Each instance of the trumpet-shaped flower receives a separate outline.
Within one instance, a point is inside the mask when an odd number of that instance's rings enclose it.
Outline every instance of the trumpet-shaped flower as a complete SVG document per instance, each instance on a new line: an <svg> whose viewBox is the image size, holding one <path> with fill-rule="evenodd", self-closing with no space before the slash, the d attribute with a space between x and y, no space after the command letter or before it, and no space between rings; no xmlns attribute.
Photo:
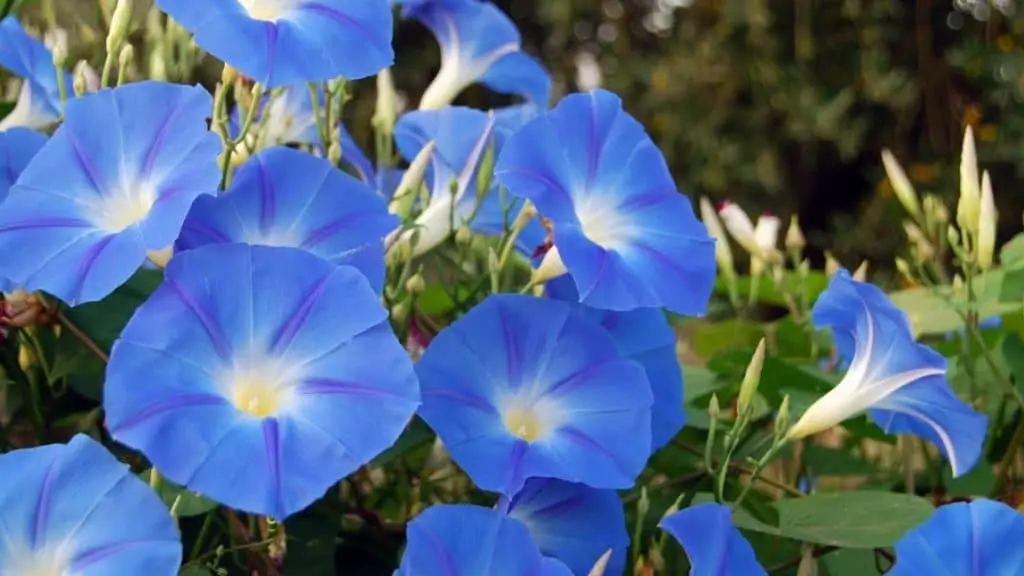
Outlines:
<svg viewBox="0 0 1024 576"><path fill-rule="evenodd" d="M180 534L167 508L157 495L99 443L84 435L76 435L66 444L54 444L14 451L0 456L0 478L4 478L0 496L0 574L26 576L72 575L79 576L104 576L112 574L144 574L156 576L176 576L183 556Z"/></svg>
<svg viewBox="0 0 1024 576"><path fill-rule="evenodd" d="M371 186L384 198L391 199L396 191L406 170L395 168L384 168L378 171L345 127L339 124L340 136L340 142L342 150L341 162L345 165L364 183Z"/></svg>
<svg viewBox="0 0 1024 576"><path fill-rule="evenodd" d="M409 523L407 531L407 546L395 576L571 576L569 569L558 561L542 556L526 527L517 520L486 508L469 505L433 505Z"/></svg>
<svg viewBox="0 0 1024 576"><path fill-rule="evenodd" d="M157 5L186 29L193 33L197 45L239 71L270 88L310 82L331 80L341 75L354 80L371 76L393 63L394 53L392 48L393 20L388 0L178 0L157 0Z"/></svg>
<svg viewBox="0 0 1024 576"><path fill-rule="evenodd" d="M597 309L577 304L580 313L601 326L613 337L622 355L640 364L644 369L651 387L654 400L652 411L652 449L656 450L666 445L679 431L685 423L683 377L676 350L677 337L661 309L642 309L620 312ZM567 278L560 278L546 284L546 293L549 297L574 303L579 302L578 294L572 281Z"/></svg>
<svg viewBox="0 0 1024 576"><path fill-rule="evenodd" d="M958 502L939 507L927 521L906 533L895 546L896 562L888 576L916 576L924 574L945 574L961 576L1014 575L1024 574L1024 547L1019 546L1024 536L1024 515L1000 502L978 498L971 502Z"/></svg>
<svg viewBox="0 0 1024 576"><path fill-rule="evenodd" d="M508 514L526 525L543 554L561 560L574 574L586 575L604 553L611 548L612 553L605 572L609 576L623 574L629 540L622 502L615 490L604 490L554 479L531 479L511 501Z"/></svg>
<svg viewBox="0 0 1024 576"><path fill-rule="evenodd" d="M840 270L831 279L828 287L819 297L812 311L812 319L816 326L830 326L839 355L850 364L840 383L812 405L789 431L789 437L799 438L825 430L867 409L872 420L888 433L911 433L934 443L950 462L955 477L971 469L979 458L987 429L987 416L977 412L957 397L946 380L946 359L928 347L915 342L905 314L894 306L880 289L873 285L853 280L846 270Z"/></svg>
<svg viewBox="0 0 1024 576"><path fill-rule="evenodd" d="M403 157L412 162L427 143L433 141L436 145L425 177L429 183L430 199L415 220L416 228L407 230L399 237L399 242L410 242L415 234L417 239L413 252L414 256L425 253L445 240L453 231L473 216L478 202L477 177L482 162L490 146L500 147L500 142L495 140L494 118L484 112L462 107L447 107L440 110L416 111L404 114L395 127L396 144Z"/></svg>
<svg viewBox="0 0 1024 576"><path fill-rule="evenodd" d="M470 85L479 82L500 93L517 94L543 106L547 106L551 90L551 78L536 60L521 49L521 37L514 23L496 6L490 2L477 1L407 2L402 13L423 23L435 36L441 48L441 68L421 99L420 109L435 109L449 105L461 91Z"/></svg>
<svg viewBox="0 0 1024 576"><path fill-rule="evenodd" d="M47 141L47 136L27 128L17 127L0 132L0 203L4 200L22 172L33 158Z"/></svg>
<svg viewBox="0 0 1024 576"><path fill-rule="evenodd" d="M453 458L480 488L511 496L518 492L529 477L558 478L599 488L625 488L631 486L650 454L651 391L642 366L623 358L611 336L600 326L582 317L569 303L517 295L493 295L436 335L416 366L423 392L422 418L435 430Z"/></svg>
<svg viewBox="0 0 1024 576"><path fill-rule="evenodd" d="M732 514L730 508L716 503L705 503L689 507L664 518L658 526L668 532L682 545L691 564L691 576L715 576L724 574L750 576L767 575L766 571L758 562L753 549L749 543L732 523Z"/></svg>
<svg viewBox="0 0 1024 576"><path fill-rule="evenodd" d="M23 83L14 109L4 118L0 120L0 131L16 126L24 126L35 129L46 127L59 119L61 106L58 79L58 71L53 62L53 55L43 42L29 35L14 16L9 16L0 21L0 67L23 79ZM67 95L73 96L71 76L62 69Z"/></svg>
<svg viewBox="0 0 1024 576"><path fill-rule="evenodd" d="M530 199L554 227L554 247L547 252L534 280L547 280L569 272L585 305L612 310L629 310L645 307L665 307L676 313L702 315L712 292L716 267L714 242L696 217L689 199L678 193L664 159L639 122L623 111L620 98L609 92L601 90L567 96L553 109L521 128L506 143L498 159L495 176L512 194Z"/></svg>
<svg viewBox="0 0 1024 576"><path fill-rule="evenodd" d="M385 200L369 187L334 167L328 161L291 148L275 147L263 151L246 162L237 172L227 193L216 196L202 196L195 201L186 219L176 245L178 252L210 244L238 242L257 245L294 247L306 250L336 265L352 265L366 276L374 290L379 292L383 287L385 271L383 237L399 223L388 211Z"/></svg>
<svg viewBox="0 0 1024 576"><path fill-rule="evenodd" d="M44 290L72 305L102 299L130 277L142 265L148 251L163 249L174 241L194 198L215 192L221 175L216 162L221 142L206 126L212 103L211 95L201 88L156 82L139 82L71 100L66 105L64 122L25 168L0 210L0 274L31 290Z"/></svg>
<svg viewBox="0 0 1024 576"><path fill-rule="evenodd" d="M394 444L419 404L419 392L411 361L389 327L388 314L363 275L350 266L335 266L299 248L217 244L177 254L166 267L164 283L137 310L113 347L106 373L104 404L109 432L116 440L141 451L168 479L234 508L282 519L308 506L336 482Z"/></svg>

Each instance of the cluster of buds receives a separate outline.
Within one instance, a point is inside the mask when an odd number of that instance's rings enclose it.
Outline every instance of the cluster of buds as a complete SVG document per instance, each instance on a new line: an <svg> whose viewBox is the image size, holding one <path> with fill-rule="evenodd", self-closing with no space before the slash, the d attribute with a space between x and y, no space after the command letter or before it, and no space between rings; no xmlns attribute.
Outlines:
<svg viewBox="0 0 1024 576"><path fill-rule="evenodd" d="M6 337L6 330L10 328L22 328L33 325L50 323L53 311L48 308L36 293L30 293L20 290L4 294L0 307L2 307L0 314L0 329L4 330L4 337Z"/></svg>
<svg viewBox="0 0 1024 576"><path fill-rule="evenodd" d="M993 263L998 215L995 205L990 176L987 170L979 174L974 134L970 126L965 130L960 159L960 191L956 214L956 226L951 225L949 212L936 197L927 194L921 200L900 164L889 150L882 150L882 161L895 195L910 217L903 225L911 246L911 255L916 263L923 264L941 257L945 246L950 247L965 266L976 266L983 271L989 269ZM910 264L901 259L897 264L905 274L910 274Z"/></svg>

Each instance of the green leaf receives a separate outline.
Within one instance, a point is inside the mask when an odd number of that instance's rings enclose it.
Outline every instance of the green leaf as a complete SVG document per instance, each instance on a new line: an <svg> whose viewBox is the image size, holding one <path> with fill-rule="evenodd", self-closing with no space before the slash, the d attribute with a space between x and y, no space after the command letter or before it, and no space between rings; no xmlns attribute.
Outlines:
<svg viewBox="0 0 1024 576"><path fill-rule="evenodd" d="M14 108L16 104L15 102L4 102L0 101L0 119L5 118Z"/></svg>
<svg viewBox="0 0 1024 576"><path fill-rule="evenodd" d="M764 334L764 328L756 323L733 319L720 322L705 322L695 325L692 335L691 345L695 353L706 360L726 351L739 348L755 348Z"/></svg>
<svg viewBox="0 0 1024 576"><path fill-rule="evenodd" d="M816 476L873 476L876 471L875 467L869 462L853 455L850 450L833 448L811 444L806 444L804 451L804 461L810 473Z"/></svg>
<svg viewBox="0 0 1024 576"><path fill-rule="evenodd" d="M376 457L370 465L377 466L383 466L413 450L430 443L436 437L431 429L419 416L415 416L395 443Z"/></svg>
<svg viewBox="0 0 1024 576"><path fill-rule="evenodd" d="M797 271L786 271L782 280L781 285L786 293L799 293L806 289L809 302L813 302L822 291L827 287L828 278L823 271L810 271L805 281ZM765 304L783 307L787 306L782 293L771 279L763 277L759 280L758 291L758 301ZM723 276L719 276L715 285L715 292L726 297L729 293L729 286L728 279ZM736 279L739 293L743 295L749 294L751 279L748 275Z"/></svg>
<svg viewBox="0 0 1024 576"><path fill-rule="evenodd" d="M105 298L97 302L81 305L67 310L66 314L67 318L86 333L101 348L108 352L139 305L146 300L161 283L163 276L159 270L140 269L127 282Z"/></svg>
<svg viewBox="0 0 1024 576"><path fill-rule="evenodd" d="M996 484L996 478L993 468L985 462L980 462L967 473L956 478L952 478L952 472L949 466L943 466L943 483L949 497L974 497L985 496L991 493Z"/></svg>
<svg viewBox="0 0 1024 576"><path fill-rule="evenodd" d="M179 573L179 576L214 576L214 572L205 567L192 564L183 567Z"/></svg>
<svg viewBox="0 0 1024 576"><path fill-rule="evenodd" d="M976 279L977 301L972 307L961 297L953 298L950 288L937 289L920 287L895 292L888 294L894 304L906 313L915 337L926 335L940 335L957 330L964 325L958 313L974 308L982 319L996 316L1018 308L1024 292L1013 298L1006 297L1004 282L1006 273L998 268ZM1024 290L1024 283L1020 289Z"/></svg>
<svg viewBox="0 0 1024 576"><path fill-rule="evenodd" d="M427 316L440 316L452 311L455 307L455 303L443 286L437 284L427 285L421 294L417 297L416 302L418 308L421 313Z"/></svg>
<svg viewBox="0 0 1024 576"><path fill-rule="evenodd" d="M1003 267L1008 268L1018 268L1024 266L1024 233L1020 233L1015 236L1001 248L999 258Z"/></svg>
<svg viewBox="0 0 1024 576"><path fill-rule="evenodd" d="M894 545L907 531L928 519L934 510L932 504L925 499L910 495L878 491L853 491L849 492L815 494L800 498L782 500L777 503L780 524L776 527L760 522L745 514L736 514L733 519L740 528L781 536L811 543L857 549L887 547Z"/></svg>
<svg viewBox="0 0 1024 576"><path fill-rule="evenodd" d="M181 518L196 516L206 513L218 507L217 503L204 497L198 493L187 490L161 477L158 493L169 509L173 506L180 496L180 501L176 510L177 516ZM149 483L152 468L141 472L138 477L144 482Z"/></svg>

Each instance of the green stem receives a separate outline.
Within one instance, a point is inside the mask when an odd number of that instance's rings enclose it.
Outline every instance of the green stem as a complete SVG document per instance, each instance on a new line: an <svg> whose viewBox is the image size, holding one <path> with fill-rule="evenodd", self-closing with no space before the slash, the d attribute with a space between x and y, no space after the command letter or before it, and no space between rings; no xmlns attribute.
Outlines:
<svg viewBox="0 0 1024 576"><path fill-rule="evenodd" d="M1014 460L1024 440L1024 409L1019 414L1017 425L1005 452L1002 457L998 466L996 481L994 485L992 496L997 496L1003 492L1007 480L1010 472L1013 467Z"/></svg>

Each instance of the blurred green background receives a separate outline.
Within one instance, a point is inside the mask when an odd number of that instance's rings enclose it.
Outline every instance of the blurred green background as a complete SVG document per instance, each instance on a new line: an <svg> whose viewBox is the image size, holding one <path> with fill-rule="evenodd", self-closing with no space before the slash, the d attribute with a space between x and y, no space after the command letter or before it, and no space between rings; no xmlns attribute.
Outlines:
<svg viewBox="0 0 1024 576"><path fill-rule="evenodd" d="M1024 197L1019 191L1024 163L1024 0L494 0L519 24L526 49L541 59L554 76L556 99L568 92L600 85L621 95L628 110L646 124L667 157L681 188L694 197L737 201L753 215L767 210L785 218L798 213L806 233L812 263L821 266L826 248L851 269L867 258L875 271L886 271L906 244L901 222L904 216L885 181L879 157L882 147L892 148L920 191L940 194L951 207L957 195L958 154L965 125L975 128L981 164L992 173L1000 218L1001 241L1020 229ZM414 21L397 24L395 77L400 91L414 104L438 68L440 51L427 30ZM58 18L80 44L72 48L72 56L102 61L102 46L97 5L91 0L56 0ZM360 82L345 119L357 139L370 144L374 82ZM456 102L484 108L511 102L474 86ZM151 0L136 0L137 30L133 38L140 41ZM22 17L41 23L38 0L20 0ZM199 78L212 84L220 74L217 62L208 57Z"/></svg>

